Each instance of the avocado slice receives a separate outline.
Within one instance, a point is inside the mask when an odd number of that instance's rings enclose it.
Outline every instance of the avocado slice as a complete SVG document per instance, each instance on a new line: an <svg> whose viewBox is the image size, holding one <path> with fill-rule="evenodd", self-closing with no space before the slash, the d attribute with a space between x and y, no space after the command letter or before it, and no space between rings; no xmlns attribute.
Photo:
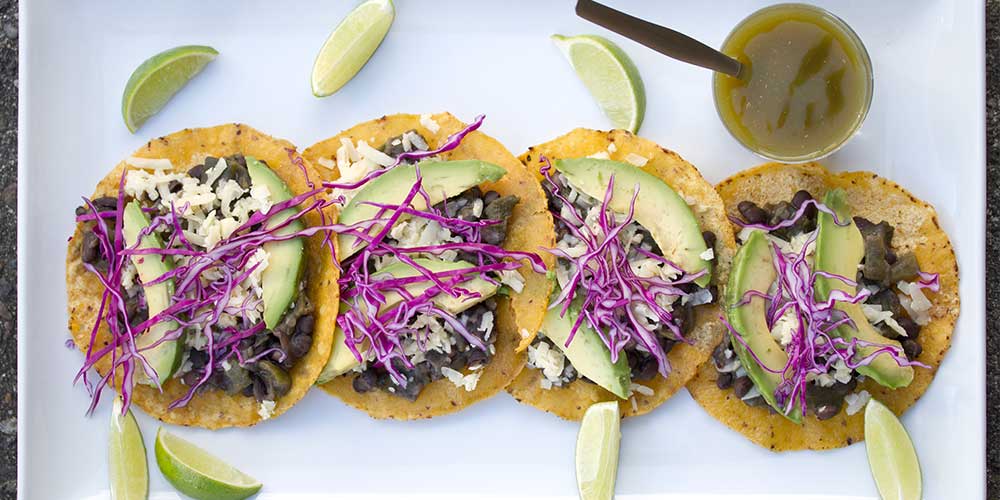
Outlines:
<svg viewBox="0 0 1000 500"><path fill-rule="evenodd" d="M649 231L665 258L676 264L690 274L705 270L706 274L694 281L704 288L711 281L712 263L701 258L707 247L698 221L688 204L668 185L659 178L632 165L616 161L590 158L560 159L555 162L555 168L564 175L572 186L591 197L603 201L610 179L614 175L615 183L610 208L617 213L628 213L631 200L638 184L639 190L635 204L634 219Z"/></svg>
<svg viewBox="0 0 1000 500"><path fill-rule="evenodd" d="M846 226L838 226L830 214L821 211L818 216L815 262L815 270L855 279L859 264L864 256L864 244L862 235L854 223L843 190L837 189L828 192L824 199L824 204L836 213L839 220L851 222ZM899 366L890 354L880 354L868 365L857 368L858 372L874 380L881 385L894 389L908 386L913 380L913 368L909 366ZM841 325L834 334L848 340L856 338L875 343L891 345L901 349L900 343L882 336L869 322L858 304L838 302L835 307L846 313L856 326ZM818 300L827 301L832 290L841 290L850 294L856 293L853 288L838 280L818 277L815 287ZM859 356L866 356L874 352L875 348L868 347L858 349Z"/></svg>
<svg viewBox="0 0 1000 500"><path fill-rule="evenodd" d="M625 352L621 352L616 362L612 363L610 351L599 335L586 321L582 321L568 347L566 343L574 325L579 317L583 299L579 297L572 302L564 317L560 315L561 307L550 308L547 312L540 329L566 356L581 375L621 398L626 399L630 396L631 372Z"/></svg>
<svg viewBox="0 0 1000 500"><path fill-rule="evenodd" d="M141 353L155 371L160 384L165 383L180 366L183 341L177 340L163 342ZM174 268L170 256L150 255L132 255L131 259L136 268L140 281L146 284ZM123 234L126 247L133 247L139 239L140 232L150 225L150 220L135 200L126 205L123 211ZM143 291L147 304L149 317L153 317L170 306L174 292L174 281L170 279L153 285L143 285ZM162 321L155 324L146 332L139 335L136 339L136 346L141 349L151 345L168 333L180 327L175 321ZM141 249L152 248L163 249L163 244L159 236L154 233L143 237L137 248ZM137 380L141 383L155 386L155 382L148 377L141 368L137 373Z"/></svg>
<svg viewBox="0 0 1000 500"><path fill-rule="evenodd" d="M268 264L261 274L261 282L265 324L268 329L272 329L278 325L282 317L296 298L304 262L304 242L302 238L266 243L261 247L268 253ZM246 156L247 168L253 185L267 187L273 204L280 203L293 197L285 182L270 168L262 162L250 156ZM280 224L296 213L296 208L290 208L272 217L266 222L265 227L270 228ZM286 235L305 229L300 219L274 233L278 235Z"/></svg>
<svg viewBox="0 0 1000 500"><path fill-rule="evenodd" d="M762 231L752 231L748 239L736 254L724 297L726 319L747 346L734 337L732 341L733 348L750 379L770 406L795 423L801 423L801 409L797 406L787 415L775 399L775 390L783 380L781 373L773 373L761 367L748 350L747 345L753 353L772 370L783 370L788 361L787 354L771 334L767 324L765 299L753 296L748 303L739 306L747 292L753 290L766 293L777 277L772 260L771 246Z"/></svg>
<svg viewBox="0 0 1000 500"><path fill-rule="evenodd" d="M506 175L506 170L497 165L477 160L440 161L428 160L418 164L424 189L429 196L431 205L439 203L448 197L457 195L472 187L488 181L495 181ZM377 215L380 209L365 202L392 204L401 203L416 183L416 165L401 165L394 168L369 182L360 189L341 211L339 223L349 225L372 219ZM344 261L364 246L356 244L357 237L343 233L338 236L339 242L339 260ZM418 194L413 200L412 205L418 209L425 209L425 199Z"/></svg>
<svg viewBox="0 0 1000 500"><path fill-rule="evenodd" d="M480 277L459 284L463 289L479 293L480 297L455 297L442 293L435 296L432 300L437 306L452 314L456 315L496 294L499 288L498 284L492 283ZM345 344L345 334L338 325L335 332L334 346L329 360L317 380L317 384L323 384L351 370L360 364L354 354ZM472 267L472 264L463 261L449 262L423 258L412 259L419 265L435 273ZM398 262L389 265L378 271L378 275L388 274L396 279L420 275L418 270L406 263ZM386 303L380 308L379 313L389 310L404 299L398 292L386 293ZM411 295L418 295L423 293L434 284L428 281L422 281L405 287ZM341 302L341 311L351 307L347 303Z"/></svg>

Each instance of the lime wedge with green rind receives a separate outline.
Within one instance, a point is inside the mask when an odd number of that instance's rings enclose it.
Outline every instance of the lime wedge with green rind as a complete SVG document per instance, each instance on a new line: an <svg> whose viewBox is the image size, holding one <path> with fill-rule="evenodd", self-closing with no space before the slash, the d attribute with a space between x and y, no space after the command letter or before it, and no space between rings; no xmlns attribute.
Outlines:
<svg viewBox="0 0 1000 500"><path fill-rule="evenodd" d="M646 103L645 89L637 67L626 53L614 43L604 38L593 35L584 35L569 37L554 34L551 38L562 51L601 109L615 127L636 133L642 124Z"/></svg>
<svg viewBox="0 0 1000 500"><path fill-rule="evenodd" d="M320 50L314 63L311 78L312 93L319 98L333 94L353 78L368 61L382 42L394 19L394 6L391 0L368 0L360 4L345 17L329 36Z"/></svg>
<svg viewBox="0 0 1000 500"><path fill-rule="evenodd" d="M263 487L260 482L194 445L168 432L161 427L158 432L155 444L155 452L157 463L163 476L181 493L198 500L242 500L255 494Z"/></svg>
<svg viewBox="0 0 1000 500"><path fill-rule="evenodd" d="M894 413L876 399L871 399L865 407L865 444L871 471L881 498L885 500L920 500L922 493L922 481L919 463L912 441L902 424Z"/></svg>
<svg viewBox="0 0 1000 500"><path fill-rule="evenodd" d="M209 63L219 54L213 47L194 45L189 45L172 48L152 56L137 67L133 72L125 88L122 98L122 114L127 128L134 133L152 116L161 110L169 100Z"/></svg>
<svg viewBox="0 0 1000 500"><path fill-rule="evenodd" d="M140 430L134 417L130 411L123 412L123 404L120 397L116 397L113 404L109 437L109 475L112 500L145 500L148 495L148 473L146 452Z"/></svg>
<svg viewBox="0 0 1000 500"><path fill-rule="evenodd" d="M581 500L607 500L613 498L619 457L620 435L620 416L618 402L611 401L594 404L587 409L582 420L576 447L576 475L578 488Z"/></svg>

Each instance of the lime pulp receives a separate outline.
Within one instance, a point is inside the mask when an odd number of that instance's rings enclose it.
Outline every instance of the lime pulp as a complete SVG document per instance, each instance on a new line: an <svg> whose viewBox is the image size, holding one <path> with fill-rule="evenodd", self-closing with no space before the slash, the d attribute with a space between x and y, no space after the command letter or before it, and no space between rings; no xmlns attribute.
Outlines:
<svg viewBox="0 0 1000 500"><path fill-rule="evenodd" d="M584 35L569 37L554 34L551 38L564 54L600 108L616 128L624 129L636 133L641 126L644 116L646 101L644 86L636 66L628 55L614 43L604 38L593 35Z"/></svg>
<svg viewBox="0 0 1000 500"><path fill-rule="evenodd" d="M620 418L618 402L611 401L594 404L587 409L582 420L576 444L576 477L581 500L601 500L613 498L619 458L620 435Z"/></svg>
<svg viewBox="0 0 1000 500"><path fill-rule="evenodd" d="M262 486L260 482L189 442L178 437L160 428L157 434L155 445L156 460L162 474L177 490L186 495L199 500L241 500L251 496L258 492Z"/></svg>
<svg viewBox="0 0 1000 500"><path fill-rule="evenodd" d="M893 412L875 399L871 399L865 407L865 441L868 458L873 477L880 495L885 500L920 500L922 493L922 481L920 468L915 449L909 436L902 424Z"/></svg>
<svg viewBox="0 0 1000 500"><path fill-rule="evenodd" d="M122 113L125 124L129 131L134 133L152 116L159 112L173 96L219 54L216 50L207 46L190 45L172 48L154 55L139 65L133 72L125 87L122 98Z"/></svg>
<svg viewBox="0 0 1000 500"><path fill-rule="evenodd" d="M123 405L121 397L116 397L113 404L109 437L109 475L112 500L142 500L147 498L148 492L148 472L146 452L140 430L134 417L130 411L123 412Z"/></svg>
<svg viewBox="0 0 1000 500"><path fill-rule="evenodd" d="M394 19L394 6L391 0L366 0L354 8L331 33L320 50L314 63L311 78L311 86L313 94L318 97L328 96L336 92L354 77L372 56L386 35Z"/></svg>

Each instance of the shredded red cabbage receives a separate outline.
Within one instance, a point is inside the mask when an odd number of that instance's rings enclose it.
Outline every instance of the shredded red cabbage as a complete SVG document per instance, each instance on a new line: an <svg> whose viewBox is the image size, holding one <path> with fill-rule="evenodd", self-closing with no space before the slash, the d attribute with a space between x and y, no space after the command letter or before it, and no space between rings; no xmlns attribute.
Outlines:
<svg viewBox="0 0 1000 500"><path fill-rule="evenodd" d="M342 263L341 299L349 305L342 309L337 322L345 334L345 344L360 362L371 358L373 364L384 368L398 385L405 387L407 381L400 373L401 368L411 369L413 364L404 353L402 343L405 336L413 336L421 350L425 350L427 332L413 327L417 315L429 315L441 321L476 348L486 349L485 344L450 313L436 306L432 298L443 293L457 298L476 299L481 295L462 287L463 283L479 278L498 285L498 272L522 269L524 260L537 272L545 272L545 265L538 255L527 252L512 251L482 242L479 229L501 222L496 220L466 221L460 218L448 216L426 203L427 209L416 209L412 202L419 196L426 201L430 198L424 189L418 163L416 170L416 181L400 204L366 203L379 209L373 218L348 225L333 225L334 232L354 235L364 247ZM392 227L404 217L431 220L461 237L463 241L407 248L397 247L388 235ZM438 272L431 271L413 259L421 255L439 256L448 251L472 253L478 262L470 267ZM464 137L479 127L484 119L481 115L471 125L451 136L445 144L435 150L404 153L397 157L394 166L406 161L426 158L458 147ZM419 274L411 277L395 278L372 270L369 264L391 258L412 266ZM388 169L374 172L357 183L324 182L325 187L333 189L357 189ZM403 300L384 311L389 293L397 293ZM407 290L415 283L430 284L426 290L416 296ZM462 193L449 193L454 197Z"/></svg>
<svg viewBox="0 0 1000 500"><path fill-rule="evenodd" d="M917 289L928 289L934 292L938 292L940 288L939 274L920 271L918 275L920 279L916 283Z"/></svg>
<svg viewBox="0 0 1000 500"><path fill-rule="evenodd" d="M170 207L169 213L152 217L149 226L140 231L137 243L126 248L122 231L123 210L125 205L124 184L127 171L122 174L119 186L117 211L100 211L85 197L89 213L77 217L78 222L95 221L92 231L97 237L101 254L108 264L106 272L86 263L85 268L96 276L103 285L102 299L86 351L86 358L74 381L83 379L93 399L87 413L93 412L99 402L103 389L120 376L124 412L129 408L137 370L141 369L146 378L159 388L164 383L142 353L169 341L179 341L185 331L198 330L205 336L208 361L199 379L184 396L170 404L171 409L186 405L197 392L222 365L235 357L240 364L253 363L263 356L275 354L273 349L244 360L239 350L240 341L265 331L263 319L251 324L247 313L260 307L261 299L248 298L241 304L229 304L232 290L246 280L257 267L247 265L253 253L265 243L307 237L323 232L326 246L332 254L334 248L330 236L332 225L326 223L325 209L333 203L323 198L324 188L316 188L274 205L266 212L253 213L246 223L210 250L198 249L185 239L178 216L187 208ZM128 260L135 255L147 255L151 258L169 259L173 256L185 256L187 261L144 285L152 285L170 280L176 284L170 307L133 326L126 307L121 277ZM137 346L135 337L157 324L172 321L179 326L143 347ZM172 231L163 248L137 248L142 238L161 230ZM311 213L318 213L323 224L288 233L285 228ZM100 360L110 356L110 368L95 384L88 381L88 373ZM108 344L98 347L97 333L103 323L111 333ZM219 325L223 313L240 318L242 324L237 327ZM288 150L290 160L302 168L308 184L312 186L301 158L292 150ZM270 227L267 222L290 208L292 213L283 221ZM107 231L105 223L112 216L115 222L113 233ZM222 277L213 280L205 276L210 270Z"/></svg>
<svg viewBox="0 0 1000 500"><path fill-rule="evenodd" d="M550 194L560 200L570 211L569 218L554 212L554 217L564 223L572 235L586 245L587 252L575 258L560 249L548 249L549 252L572 263L569 285L562 289L549 308L561 307L561 314L565 315L576 298L583 297L581 311L567 339L566 346L572 341L584 320L597 332L610 351L612 362L616 361L622 350L634 339L656 359L659 373L666 378L671 370L670 364L655 332L649 330L637 316L634 308L639 304L647 306L678 340L687 342L672 313L658 303L656 299L662 296L673 296L681 298L690 294L679 286L692 283L705 274L705 270L694 273L685 273L679 266L660 255L638 248L628 248L619 236L626 227L633 222L635 203L640 187L636 184L627 215L620 221L610 208L615 178L611 178L601 206L597 229L585 223L586 214L581 214L562 192L567 189L553 173L549 159L541 157L542 164L541 171L549 187ZM680 276L672 281L659 277L639 277L633 271L628 260L630 250L636 250L645 257L653 259L675 270Z"/></svg>
<svg viewBox="0 0 1000 500"><path fill-rule="evenodd" d="M797 253L784 253L778 245L772 243L773 265L778 273L773 292L765 293L753 290L747 292L736 306L744 305L756 296L767 301L766 321L769 329L790 310L797 322L790 341L785 348L789 361L780 369L773 369L767 366L725 318L721 318L735 341L740 343L758 365L768 372L782 375L782 381L775 389L774 396L783 413L788 415L798 407L804 415L807 411L806 394L808 383L815 377L832 372L837 361L842 361L846 367L852 370L868 365L881 355L889 355L899 366L917 366L927 368L925 364L907 359L902 349L893 345L856 339L847 340L834 335L834 331L842 325L855 325L845 313L835 308L838 303L860 304L872 294L864 288L852 295L841 290L832 290L827 301L819 301L815 294L816 280L820 278L836 280L856 288L858 283L845 277L826 272L811 270L807 256L817 237L814 232ZM801 206L793 218L775 225L749 224L733 218L736 224L768 231L792 226L805 213L805 209L811 202L818 210L832 215L836 224L845 226L851 222L838 220L835 212L821 203L809 200ZM937 275L922 272L920 286L937 287ZM862 356L861 349L869 352Z"/></svg>

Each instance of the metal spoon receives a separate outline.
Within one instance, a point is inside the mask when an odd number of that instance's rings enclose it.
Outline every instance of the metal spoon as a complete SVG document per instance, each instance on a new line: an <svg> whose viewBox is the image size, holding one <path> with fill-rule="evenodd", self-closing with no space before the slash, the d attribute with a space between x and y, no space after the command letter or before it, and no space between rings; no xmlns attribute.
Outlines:
<svg viewBox="0 0 1000 500"><path fill-rule="evenodd" d="M738 61L688 36L668 28L635 17L590 0L578 0L575 13L582 18L608 29L672 58L729 75L738 78L743 65Z"/></svg>

